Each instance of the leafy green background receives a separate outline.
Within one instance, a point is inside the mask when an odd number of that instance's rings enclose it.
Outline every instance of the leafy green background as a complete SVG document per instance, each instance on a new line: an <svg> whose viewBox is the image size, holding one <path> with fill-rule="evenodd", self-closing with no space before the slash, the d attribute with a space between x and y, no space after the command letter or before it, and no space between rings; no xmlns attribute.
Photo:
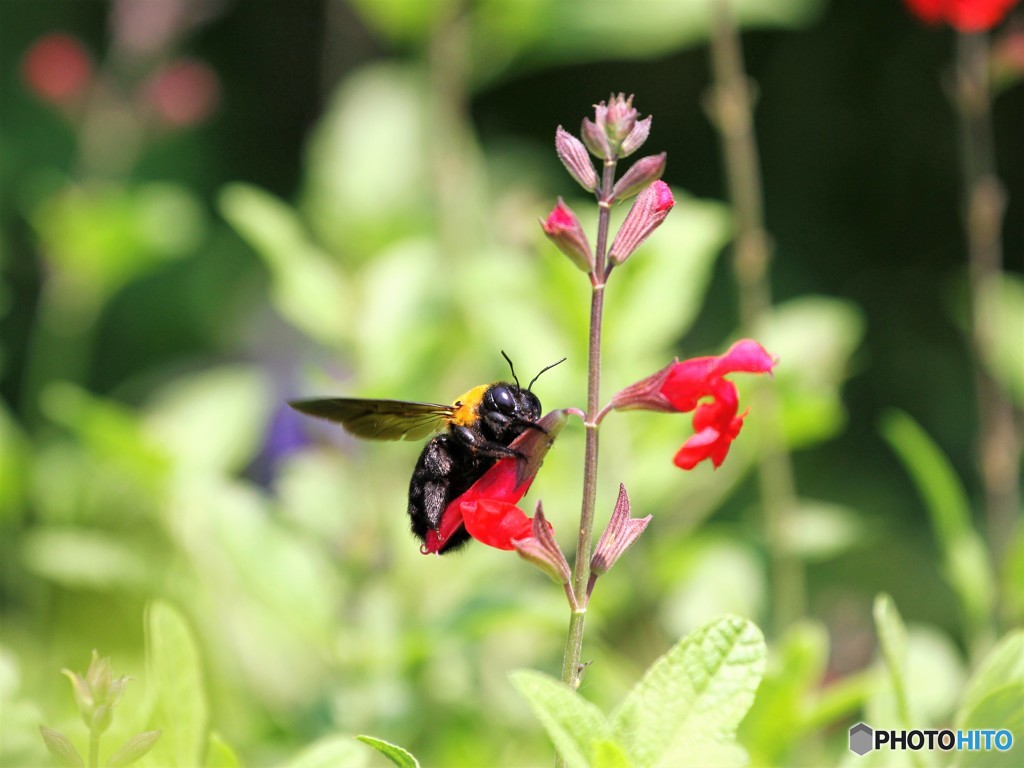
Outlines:
<svg viewBox="0 0 1024 768"><path fill-rule="evenodd" d="M536 223L562 194L591 228L595 214L553 156L554 127L575 130L594 102L621 89L655 122L645 151L667 151L677 207L645 248L615 273L608 290L604 390L608 395L678 356L719 353L737 333L736 291L725 249L732 226L716 133L702 110L710 80L704 2L313 0L211 4L150 57L124 58L123 3L7 0L0 9L0 324L0 765L47 765L38 724L61 729L79 746L86 737L60 668L84 671L93 647L133 678L104 745L104 757L142 728L164 728L149 765L383 765L354 735L367 733L429 765L547 765L552 749L522 692L558 671L567 617L562 593L518 559L478 546L446 559L420 557L402 512L417 445L362 445L331 429L303 423L281 405L288 397L335 394L447 401L473 384L505 376L504 348L524 373L569 356L536 387L547 408L583 405L587 280L544 239ZM768 634L764 679L737 739L754 765L832 765L847 757L845 729L859 719L896 727L901 706L919 727L958 723L1021 728L1013 655L1024 610L1024 544L1017 534L998 563L988 554L977 466L955 123L943 86L955 47L950 31L920 27L898 2L737 1L753 81L777 308L756 335L782 361L774 377L800 497L780 543L805 569L806 607L799 622L778 627L755 467L764 430L755 407L725 466L682 474L669 461L689 431L688 419L641 413L609 417L602 431L600 522L626 483L636 516L655 515L646 535L598 585L588 616L582 708L616 723L646 668L693 631L728 612L751 619ZM77 35L136 118L140 83L162 61L186 54L207 63L220 79L220 101L210 120L185 129L145 129L134 148L48 106L26 89L19 62L35 39L58 29ZM1001 90L995 103L996 162L1006 187L1004 324L985 360L1021 405L1024 320L1024 87ZM566 428L534 487L564 549L571 548L581 480L582 430ZM646 747L590 734L593 765L625 765ZM742 757L730 742L714 759Z"/></svg>

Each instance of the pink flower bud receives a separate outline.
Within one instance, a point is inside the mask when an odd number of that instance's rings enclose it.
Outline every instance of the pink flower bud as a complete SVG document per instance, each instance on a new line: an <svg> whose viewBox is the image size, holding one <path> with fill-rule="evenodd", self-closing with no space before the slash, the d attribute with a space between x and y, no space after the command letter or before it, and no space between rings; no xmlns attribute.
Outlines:
<svg viewBox="0 0 1024 768"><path fill-rule="evenodd" d="M636 161L622 177L613 185L612 198L617 201L631 197L662 176L666 165L666 153L662 152L658 155L648 156Z"/></svg>
<svg viewBox="0 0 1024 768"><path fill-rule="evenodd" d="M620 484L619 495L611 518L594 552L591 563L592 574L600 575L607 572L628 547L638 538L652 519L650 515L640 519L630 517L630 504L624 485Z"/></svg>
<svg viewBox="0 0 1024 768"><path fill-rule="evenodd" d="M637 121L637 110L632 106L633 94L626 98L623 93L610 96L607 107L601 102L596 108L595 112L597 119L598 125L602 125L610 141L616 146L620 145L633 131Z"/></svg>
<svg viewBox="0 0 1024 768"><path fill-rule="evenodd" d="M539 501L532 522L531 536L513 540L512 544L519 555L545 572L557 583L567 584L571 577L570 567L555 539L550 525L546 520Z"/></svg>
<svg viewBox="0 0 1024 768"><path fill-rule="evenodd" d="M584 118L581 125L581 135L583 142L593 155L603 160L610 159L612 156L611 148L606 134L603 127L587 118Z"/></svg>
<svg viewBox="0 0 1024 768"><path fill-rule="evenodd" d="M617 234L609 252L609 261L613 266L624 262L664 220L674 205L674 200L668 185L659 180L652 183L638 195Z"/></svg>
<svg viewBox="0 0 1024 768"><path fill-rule="evenodd" d="M597 174L584 144L578 139L559 126L556 131L555 147L559 158L572 177L582 186L589 191L593 192L597 187L599 182Z"/></svg>
<svg viewBox="0 0 1024 768"><path fill-rule="evenodd" d="M646 142L651 128L652 117L648 116L642 120L637 121L633 129L623 141L620 147L619 157L623 158L630 155Z"/></svg>
<svg viewBox="0 0 1024 768"><path fill-rule="evenodd" d="M545 233L560 250L572 260L575 265L585 272L590 273L594 267L594 259L585 233L575 213L559 197L556 205L547 218L541 221L541 225Z"/></svg>

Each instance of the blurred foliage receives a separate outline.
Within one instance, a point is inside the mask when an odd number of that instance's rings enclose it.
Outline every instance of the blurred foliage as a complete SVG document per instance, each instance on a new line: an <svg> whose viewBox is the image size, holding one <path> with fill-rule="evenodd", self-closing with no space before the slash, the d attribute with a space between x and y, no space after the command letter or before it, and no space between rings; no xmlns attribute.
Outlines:
<svg viewBox="0 0 1024 768"><path fill-rule="evenodd" d="M527 373L568 355L536 388L547 408L583 405L588 286L535 225L561 193L591 228L594 205L575 197L550 147L556 124L574 127L595 100L624 89L655 119L649 147L668 150L676 210L609 284L603 391L613 392L673 358L722 351L736 332L735 297L724 252L732 233L714 134L700 113L709 20L705 3L591 3L569 0L481 0L469 4L308 0L283 14L275 3L13 1L3 7L0 140L0 323L0 766L47 765L42 722L81 744L85 735L60 668L78 669L94 647L134 679L104 740L104 757L144 728L164 731L141 765L379 765L383 759L352 736L368 732L432 765L546 765L551 750L525 699L566 696L531 671L508 681L510 669L556 671L567 621L561 593L515 558L478 546L444 559L419 557L402 511L417 445L362 445L327 427L302 423L282 405L289 397L326 394L446 401L473 384L507 376L502 349ZM747 404L761 385L775 388L802 496L780 543L806 564L810 616L768 641L764 681L726 756L742 748L755 766L835 764L846 754L845 728L859 718L896 726L899 706L915 725L1019 723L1020 631L998 636L1024 618L1024 531L992 562L980 533L968 348L945 299L963 274L951 116L938 83L952 39L916 28L895 3L742 0L736 3L760 96L758 115L778 303L756 335L781 361L771 382L736 381ZM768 627L773 607L754 473L764 431L755 406L724 467L678 473L670 458L690 432L689 419L639 413L609 417L602 430L599 526L625 481L635 515L655 515L648 532L601 582L588 616L586 688L571 706L600 714L635 696L644 669L690 633L730 611ZM25 87L21 62L35 40L59 28L81 39L96 79L89 98L53 105ZM219 79L220 104L207 122L164 123L147 84L182 56L205 61ZM1008 196L1005 248L1011 270L1022 267L1024 172L1018 132L1024 110L1020 85L1002 90L995 129ZM532 490L568 548L579 503L582 429L565 429ZM1022 279L1012 271L991 291L1005 319L983 358L1021 404ZM596 764L623 765L625 746L590 733ZM895 596L875 610L886 668L874 663L871 600L882 590Z"/></svg>

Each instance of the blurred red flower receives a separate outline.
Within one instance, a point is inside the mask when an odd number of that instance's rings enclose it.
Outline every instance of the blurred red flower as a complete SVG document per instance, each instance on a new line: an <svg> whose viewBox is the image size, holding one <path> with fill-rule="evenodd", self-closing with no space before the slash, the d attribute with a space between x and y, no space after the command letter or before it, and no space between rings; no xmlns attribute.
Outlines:
<svg viewBox="0 0 1024 768"><path fill-rule="evenodd" d="M145 97L159 117L167 124L174 127L185 127L199 123L208 118L218 104L220 97L220 85L216 73L204 62L193 59L181 59L172 63L152 76L144 88Z"/></svg>
<svg viewBox="0 0 1024 768"><path fill-rule="evenodd" d="M945 23L962 32L975 32L990 29L1001 21L1019 0L904 0L905 4L918 19L926 24L935 25Z"/></svg>
<svg viewBox="0 0 1024 768"><path fill-rule="evenodd" d="M695 411L692 421L695 433L677 452L673 462L682 469L691 469L703 460L709 459L716 468L723 463L733 440L738 436L747 412L738 413L738 394L735 385L724 376L736 372L769 373L775 364L775 359L753 340L746 339L735 343L724 355L700 357L673 363L654 374L620 391L613 399L613 407L622 410L636 409L683 412Z"/></svg>
<svg viewBox="0 0 1024 768"><path fill-rule="evenodd" d="M58 104L64 104L75 100L84 93L92 79L93 69L91 58L82 44L74 37L65 33L51 33L39 38L27 51L22 59L22 76L29 89L42 100Z"/></svg>

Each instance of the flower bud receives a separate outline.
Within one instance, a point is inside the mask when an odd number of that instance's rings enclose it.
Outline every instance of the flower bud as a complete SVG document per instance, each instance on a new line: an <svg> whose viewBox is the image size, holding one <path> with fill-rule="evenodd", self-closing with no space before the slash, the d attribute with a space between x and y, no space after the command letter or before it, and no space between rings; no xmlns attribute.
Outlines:
<svg viewBox="0 0 1024 768"><path fill-rule="evenodd" d="M584 118L581 125L581 135L583 142L593 155L603 160L611 159L612 155L611 148L606 134L603 127L599 125L587 118Z"/></svg>
<svg viewBox="0 0 1024 768"><path fill-rule="evenodd" d="M161 730L153 730L140 733L130 739L108 759L106 764L107 768L122 768L135 762L148 752L155 744L161 734Z"/></svg>
<svg viewBox="0 0 1024 768"><path fill-rule="evenodd" d="M674 205L674 200L668 185L659 180L652 183L638 195L617 234L609 252L609 261L614 266L624 262L664 220Z"/></svg>
<svg viewBox="0 0 1024 768"><path fill-rule="evenodd" d="M603 126L605 133L616 148L632 133L637 121L637 111L632 105L633 95L626 97L621 93L610 96L607 106L602 101L595 109L598 124Z"/></svg>
<svg viewBox="0 0 1024 768"><path fill-rule="evenodd" d="M623 158L630 155L646 142L651 128L652 117L648 116L642 120L637 121L633 129L620 145L619 157Z"/></svg>
<svg viewBox="0 0 1024 768"><path fill-rule="evenodd" d="M543 513L542 506L538 501L532 523L532 535L512 542L518 554L524 559L538 567L553 579L556 583L567 584L571 577L570 567L553 534L551 526L547 522Z"/></svg>
<svg viewBox="0 0 1024 768"><path fill-rule="evenodd" d="M57 759L61 766L68 768L83 768L85 764L77 750L68 738L61 732L40 725L39 729L45 745L50 754Z"/></svg>
<svg viewBox="0 0 1024 768"><path fill-rule="evenodd" d="M666 152L656 155L648 156L636 161L622 177L613 185L612 198L617 201L629 198L638 193L647 186L661 177L666 165Z"/></svg>
<svg viewBox="0 0 1024 768"><path fill-rule="evenodd" d="M74 696L84 722L91 730L102 732L109 727L112 717L112 710L120 701L124 694L125 687L130 678L126 676L114 677L112 671L109 657L100 658L96 650L93 650L91 663L84 677L67 669L61 670L71 681Z"/></svg>
<svg viewBox="0 0 1024 768"><path fill-rule="evenodd" d="M597 188L599 180L585 146L582 142L559 126L556 131L556 138L555 143L557 155L571 176L582 186L589 191L593 192Z"/></svg>
<svg viewBox="0 0 1024 768"><path fill-rule="evenodd" d="M631 518L629 500L624 485L620 484L619 495L611 518L594 552L591 563L591 574L600 575L607 572L628 547L640 536L652 518L650 515L643 518Z"/></svg>
<svg viewBox="0 0 1024 768"><path fill-rule="evenodd" d="M546 219L541 221L541 225L545 233L559 249L572 260L574 264L583 271L588 273L594 270L594 261L591 249L585 233L575 213L559 197L555 207Z"/></svg>

